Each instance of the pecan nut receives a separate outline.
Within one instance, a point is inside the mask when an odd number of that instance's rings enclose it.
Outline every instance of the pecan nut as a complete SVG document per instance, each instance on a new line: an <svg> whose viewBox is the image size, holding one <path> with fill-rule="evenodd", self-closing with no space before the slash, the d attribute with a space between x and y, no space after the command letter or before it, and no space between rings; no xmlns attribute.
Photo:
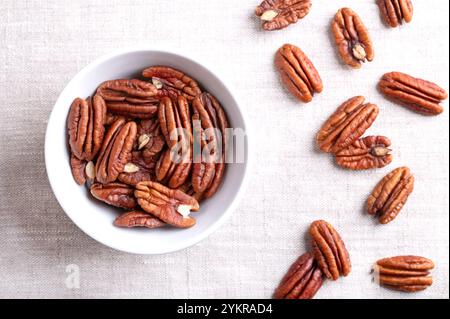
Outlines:
<svg viewBox="0 0 450 319"><path fill-rule="evenodd" d="M348 147L358 140L371 125L378 115L379 110L377 106L369 103L364 104L364 97L360 96L356 96L343 103L330 117L324 124L317 135L316 141L320 149L325 152L332 153L336 153Z"/></svg>
<svg viewBox="0 0 450 319"><path fill-rule="evenodd" d="M167 224L155 217L143 211L136 210L128 212L122 214L115 219L114 224L115 226L122 227L132 228L133 227L143 227L152 229L166 226Z"/></svg>
<svg viewBox="0 0 450 319"><path fill-rule="evenodd" d="M176 156L172 150L166 149L161 156L156 165L156 179L171 188L178 188L183 185L188 178L191 170L192 164L192 155L191 151L183 158L177 161L174 157Z"/></svg>
<svg viewBox="0 0 450 319"><path fill-rule="evenodd" d="M347 148L340 151L335 154L337 164L342 167L354 170L360 170L376 168L381 168L391 163L393 158L392 154L390 154L391 150L389 147L391 144L390 140L386 137L382 136L367 136L356 141Z"/></svg>
<svg viewBox="0 0 450 319"><path fill-rule="evenodd" d="M118 176L123 170L124 166L131 160L131 151L136 137L137 127L135 122L131 122L125 123L125 119L120 118L112 124L105 135L104 141L97 160L95 169L96 173L96 177L99 182L105 184L110 183L116 180Z"/></svg>
<svg viewBox="0 0 450 319"><path fill-rule="evenodd" d="M159 107L158 116L161 127L161 130L165 138L167 145L171 148L175 147L178 143L183 148L189 148L192 141L192 131L189 107L187 99L182 96L178 96L174 101L167 97L162 97Z"/></svg>
<svg viewBox="0 0 450 319"><path fill-rule="evenodd" d="M290 268L279 285L274 294L274 299L312 299L322 285L323 279L322 271L318 267L316 262L312 253L308 252L299 257L295 263Z"/></svg>
<svg viewBox="0 0 450 319"><path fill-rule="evenodd" d="M133 194L135 190L130 186L125 184L119 183L111 183L107 184L95 183L91 186L90 191L93 197L110 205L117 207L128 209L134 209L137 205L136 199L135 199Z"/></svg>
<svg viewBox="0 0 450 319"><path fill-rule="evenodd" d="M323 84L319 74L313 64L300 48L290 44L286 44L278 50L275 59L275 64L280 74L281 79L286 88L296 97L300 100L306 103L310 102L312 100L314 93L320 93L323 89Z"/></svg>
<svg viewBox="0 0 450 319"><path fill-rule="evenodd" d="M135 196L139 204L143 210L151 214L170 225L181 228L185 228L193 226L196 222L195 219L189 216L190 211L199 211L199 204L195 199L179 190L169 188L159 183L148 181L144 182L141 182L136 185Z"/></svg>
<svg viewBox="0 0 450 319"><path fill-rule="evenodd" d="M351 270L351 263L349 255L344 243L336 230L327 221L319 220L312 223L309 231L313 241L313 253L320 269L328 279L337 280L340 275L347 276Z"/></svg>
<svg viewBox="0 0 450 319"><path fill-rule="evenodd" d="M138 150L141 150L143 156L146 161L152 161L159 156L163 149L165 144L165 140L163 135L161 129L158 119L151 119L149 120L142 120L138 123L137 132L138 137L137 140L137 145L134 147Z"/></svg>
<svg viewBox="0 0 450 319"><path fill-rule="evenodd" d="M255 8L255 13L263 22L262 26L264 30L271 31L285 28L291 24L297 23L301 19L305 17L309 13L311 6L311 0L264 0L260 5Z"/></svg>
<svg viewBox="0 0 450 319"><path fill-rule="evenodd" d="M78 159L77 157L72 154L71 153L70 161L71 171L74 179L76 183L80 185L84 185L86 182L86 177L85 173L86 161Z"/></svg>
<svg viewBox="0 0 450 319"><path fill-rule="evenodd" d="M443 112L443 108L440 104L443 100L447 99L448 95L446 91L434 83L424 80L412 77L412 76L399 72L391 72L383 75L383 76L379 83L379 89L386 97L407 107L414 111L424 115L437 115Z"/></svg>
<svg viewBox="0 0 450 319"><path fill-rule="evenodd" d="M403 207L414 188L414 177L410 172L409 168L405 167L401 167L394 170L382 179L375 188L369 197L367 203L368 214L379 216L379 223L386 224L395 219Z"/></svg>
<svg viewBox="0 0 450 319"><path fill-rule="evenodd" d="M104 134L104 124L106 116L106 108L104 100L99 96L94 96L94 98L89 98L85 100L78 98L74 100L70 108L67 126L68 128L69 142L71 153L79 159L89 161L93 159L97 154L101 147Z"/></svg>
<svg viewBox="0 0 450 319"><path fill-rule="evenodd" d="M412 256L399 256L381 259L377 261L373 268L374 276L375 280L381 285L391 289L407 292L414 292L421 291L432 285L433 280L429 273L434 267L434 263L429 259L418 256Z"/></svg>
<svg viewBox="0 0 450 319"><path fill-rule="evenodd" d="M337 48L340 56L344 63L354 68L360 68L362 64L367 61L372 61L374 57L374 51L372 42L368 31L361 19L351 8L341 8L336 14L332 26L332 30Z"/></svg>
<svg viewBox="0 0 450 319"><path fill-rule="evenodd" d="M132 118L144 118L144 119L153 117L157 111L159 98L157 97L158 91L154 85L147 82L135 79L121 79L103 82L98 88L97 92L106 102L108 111L114 114L126 116Z"/></svg>
<svg viewBox="0 0 450 319"><path fill-rule="evenodd" d="M179 95L183 95L186 99L191 100L196 96L201 93L198 83L193 79L182 72L178 70L169 67L163 66L153 66L143 70L142 74L144 78L149 78L160 87L158 90L158 96L161 97L166 96L170 97L174 99Z"/></svg>
<svg viewBox="0 0 450 319"><path fill-rule="evenodd" d="M411 0L377 0L380 11L381 16L385 23L393 28L397 27L397 26L402 24L404 20L407 24L412 20L413 14L413 6Z"/></svg>
<svg viewBox="0 0 450 319"><path fill-rule="evenodd" d="M118 175L118 180L124 183L135 186L137 184L142 181L155 180L155 175L154 171L156 163L153 161L147 161L144 156L143 152L137 151L133 151L131 154L131 160L124 166L131 164L134 169L126 173L126 169L124 167L124 171Z"/></svg>

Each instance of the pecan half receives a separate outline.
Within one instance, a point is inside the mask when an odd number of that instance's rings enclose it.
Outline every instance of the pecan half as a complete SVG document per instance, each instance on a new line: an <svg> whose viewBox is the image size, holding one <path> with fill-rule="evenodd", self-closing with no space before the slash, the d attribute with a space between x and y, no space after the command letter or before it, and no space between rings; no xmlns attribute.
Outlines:
<svg viewBox="0 0 450 319"><path fill-rule="evenodd" d="M71 170L73 177L77 184L82 185L86 184L86 177L85 173L86 161L78 159L77 157L72 154L71 153L70 162Z"/></svg>
<svg viewBox="0 0 450 319"><path fill-rule="evenodd" d="M134 168L132 171L126 172L126 169L124 167L124 171L118 175L118 180L122 182L133 186L142 181L155 180L155 172L154 174L156 162L154 161L146 161L143 155L143 152L137 151L133 151L131 154L131 160L127 164L127 165L131 164Z"/></svg>
<svg viewBox="0 0 450 319"><path fill-rule="evenodd" d="M391 144L390 140L386 137L382 136L367 136L356 141L347 148L340 151L335 154L337 164L342 167L354 170L360 170L384 167L392 162L393 157L389 148Z"/></svg>
<svg viewBox="0 0 450 319"><path fill-rule="evenodd" d="M91 161L96 156L101 147L104 134L104 124L106 116L106 108L104 100L99 96L94 96L94 98L89 98L85 100L78 98L74 100L70 108L67 125L69 138L69 143L72 154L81 160Z"/></svg>
<svg viewBox="0 0 450 319"><path fill-rule="evenodd" d="M347 276L351 270L351 263L349 254L340 236L334 228L327 221L319 220L312 223L309 231L313 241L313 252L320 268L324 274L328 279L337 280L340 275Z"/></svg>
<svg viewBox="0 0 450 319"><path fill-rule="evenodd" d="M290 44L284 44L278 51L275 57L275 64L280 74L281 79L286 88L296 97L300 100L306 103L310 102L312 100L314 93L320 93L323 89L323 84L319 74L313 64L300 48Z"/></svg>
<svg viewBox="0 0 450 319"><path fill-rule="evenodd" d="M434 263L429 259L418 256L397 256L395 257L385 258L377 261L373 268L375 280L381 285L391 289L407 292L415 292L423 290L432 285L433 281L431 276L429 276L430 272L434 267Z"/></svg>
<svg viewBox="0 0 450 319"><path fill-rule="evenodd" d="M142 151L142 155L146 161L154 161L155 157L159 157L159 155L162 151L164 147L165 143L165 139L161 131L161 128L158 119L151 119L149 120L142 120L138 123L137 130L137 135L136 144L135 148Z"/></svg>
<svg viewBox="0 0 450 319"><path fill-rule="evenodd" d="M312 299L323 284L322 271L318 267L316 262L312 253L308 252L299 257L296 262L292 265L274 293L274 298L279 299Z"/></svg>
<svg viewBox="0 0 450 319"><path fill-rule="evenodd" d="M161 130L165 138L167 145L171 148L175 147L177 143L184 143L179 146L187 147L191 140L192 131L189 107L187 99L182 96L178 96L174 101L167 97L162 97L159 107L158 116L161 127Z"/></svg>
<svg viewBox="0 0 450 319"><path fill-rule="evenodd" d="M120 227L125 227L129 228L136 227L143 227L152 229L166 226L167 224L155 217L143 211L136 210L134 211L127 212L117 217L114 222L114 225Z"/></svg>
<svg viewBox="0 0 450 319"><path fill-rule="evenodd" d="M410 0L377 0L380 11L381 16L386 24L394 28L403 23L404 20L408 24L412 19L413 15L413 6Z"/></svg>
<svg viewBox="0 0 450 319"><path fill-rule="evenodd" d="M118 176L123 170L124 166L131 160L131 152L136 136L137 128L135 122L131 122L125 123L125 119L120 118L110 126L105 136L96 164L96 177L99 182L105 184L115 181Z"/></svg>
<svg viewBox="0 0 450 319"><path fill-rule="evenodd" d="M336 14L332 26L332 30L338 51L344 63L354 68L360 68L363 62L372 61L374 57L374 51L371 39L367 29L358 15L351 8L341 8Z"/></svg>
<svg viewBox="0 0 450 319"><path fill-rule="evenodd" d="M378 184L368 198L367 205L368 213L372 215L378 215L380 223L386 224L395 219L404 205L414 188L414 178L408 167L401 167L394 170L383 178Z"/></svg>
<svg viewBox="0 0 450 319"><path fill-rule="evenodd" d="M265 0L255 9L255 13L263 22L262 26L264 30L271 31L285 28L303 18L309 13L311 6L311 0Z"/></svg>
<svg viewBox="0 0 450 319"><path fill-rule="evenodd" d="M190 211L198 211L199 205L197 201L192 197L178 190L168 188L161 184L155 182L147 181L136 184L135 196L139 204L143 210L153 215L166 223L176 227L185 228L193 226L195 223L195 219L189 216Z"/></svg>
<svg viewBox="0 0 450 319"><path fill-rule="evenodd" d="M443 100L447 99L448 95L446 91L437 85L431 82L413 77L409 75L399 72L391 72L383 75L383 76L379 83L379 89L386 97L407 107L414 111L424 115L437 115L443 112L443 108L440 104Z"/></svg>
<svg viewBox="0 0 450 319"><path fill-rule="evenodd" d="M158 91L155 86L147 82L135 79L121 79L103 82L98 88L97 92L106 102L108 111L115 114L122 115L132 118L150 118L154 116L157 111L158 107L159 98L157 97Z"/></svg>
<svg viewBox="0 0 450 319"><path fill-rule="evenodd" d="M192 106L193 108L193 112L192 121L193 119L194 144L201 145L201 150L194 150L194 162L192 172L192 184L193 188L196 193L204 193L210 185L214 178L215 174L218 152L218 141L216 127L214 126L215 118L215 113L212 113L215 109L211 106L213 102L211 94L203 93L194 99Z"/></svg>
<svg viewBox="0 0 450 319"><path fill-rule="evenodd" d="M185 183L189 176L191 170L192 164L192 154L191 150L179 163L174 159L175 153L169 149L166 149L161 156L156 165L156 179L171 188L178 188Z"/></svg>
<svg viewBox="0 0 450 319"><path fill-rule="evenodd" d="M133 195L134 189L128 185L120 183L113 183L105 184L95 183L91 186L90 190L93 197L110 205L117 207L128 209L134 209L137 204L136 200Z"/></svg>
<svg viewBox="0 0 450 319"><path fill-rule="evenodd" d="M316 141L320 149L325 152L332 153L336 153L348 147L358 140L371 125L378 115L379 110L377 106L369 103L364 104L365 98L361 96L356 96L343 103L330 117L324 124L317 135Z"/></svg>
<svg viewBox="0 0 450 319"><path fill-rule="evenodd" d="M169 67L163 66L152 66L143 70L142 75L146 78L151 78L154 83L157 83L158 88L158 96L161 97L166 96L170 97L174 99L179 95L183 95L186 99L191 100L196 96L201 93L198 83L193 79L182 72L178 70Z"/></svg>

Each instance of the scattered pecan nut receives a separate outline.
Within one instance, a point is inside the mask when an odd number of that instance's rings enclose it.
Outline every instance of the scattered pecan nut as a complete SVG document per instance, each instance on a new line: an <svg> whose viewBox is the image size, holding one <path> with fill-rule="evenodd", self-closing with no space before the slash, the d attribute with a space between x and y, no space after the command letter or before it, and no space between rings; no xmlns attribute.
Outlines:
<svg viewBox="0 0 450 319"><path fill-rule="evenodd" d="M150 119L148 120L142 120L138 123L137 130L137 137L136 142L135 149L142 151L143 158L147 161L153 161L158 158L163 149L165 145L165 140L163 135L161 129L158 119Z"/></svg>
<svg viewBox="0 0 450 319"><path fill-rule="evenodd" d="M340 151L335 154L337 164L342 167L354 170L360 170L384 167L392 162L393 157L389 148L391 144L390 140L386 137L382 136L367 136L356 141L347 148Z"/></svg>
<svg viewBox="0 0 450 319"><path fill-rule="evenodd" d="M424 115L437 115L443 112L443 108L440 104L443 100L447 99L448 95L446 91L434 83L424 80L412 77L412 76L399 72L391 72L383 75L383 76L379 83L379 89L386 97L407 107L414 111Z"/></svg>
<svg viewBox="0 0 450 319"><path fill-rule="evenodd" d="M105 135L102 147L99 154L96 164L96 177L99 182L105 184L110 183L116 180L118 176L123 170L124 166L131 160L131 152L136 136L137 128L135 122L131 122L125 123L125 119L120 118L112 124Z"/></svg>
<svg viewBox="0 0 450 319"><path fill-rule="evenodd" d="M296 97L300 100L306 103L310 102L312 100L314 93L320 93L323 89L323 84L319 74L313 64L300 48L290 44L284 44L278 51L275 58L275 64L280 74L281 80L287 89Z"/></svg>
<svg viewBox="0 0 450 319"><path fill-rule="evenodd" d="M126 116L132 118L151 118L157 113L159 98L157 97L158 91L154 85L150 83L135 79L120 79L103 82L98 88L97 92L106 102L106 104L108 111L114 114Z"/></svg>
<svg viewBox="0 0 450 319"><path fill-rule="evenodd" d="M421 291L432 285L433 280L429 273L434 267L434 263L430 260L426 258L418 256L397 256L395 257L385 258L377 261L373 268L374 276L375 280L381 285L391 289L407 292L414 292Z"/></svg>
<svg viewBox="0 0 450 319"><path fill-rule="evenodd" d="M407 24L412 20L413 14L413 6L411 0L377 0L380 11L381 16L385 23L391 27L394 28L403 23L404 20Z"/></svg>
<svg viewBox="0 0 450 319"><path fill-rule="evenodd" d="M313 241L313 252L319 267L328 279L337 280L341 275L346 276L351 272L351 263L349 255L344 243L336 230L327 221L319 220L312 223L309 231Z"/></svg>
<svg viewBox="0 0 450 319"><path fill-rule="evenodd" d="M143 77L152 79L152 81L158 88L158 96L160 97L167 96L173 99L180 95L184 96L186 99L191 100L201 93L198 83L193 79L180 71L166 66L153 66L145 69L142 73Z"/></svg>
<svg viewBox="0 0 450 319"><path fill-rule="evenodd" d="M371 125L378 115L379 110L377 106L369 103L364 104L365 99L361 96L356 96L343 103L330 117L324 124L317 135L316 141L320 149L325 152L332 153L336 153L343 149L347 148L360 138Z"/></svg>
<svg viewBox="0 0 450 319"><path fill-rule="evenodd" d="M185 228L193 226L195 223L195 219L189 216L190 211L199 211L199 204L195 199L179 190L169 188L156 182L146 181L137 184L134 194L139 204L143 210L151 214L170 225L181 228Z"/></svg>
<svg viewBox="0 0 450 319"><path fill-rule="evenodd" d="M122 227L132 228L133 227L143 227L152 229L166 226L167 224L155 217L146 212L138 210L127 212L122 214L115 219L114 224L115 226Z"/></svg>
<svg viewBox="0 0 450 319"><path fill-rule="evenodd" d="M374 51L372 42L368 31L361 19L351 8L342 8L335 15L332 25L332 30L338 51L344 63L354 68L360 68L362 64L367 61L372 61L374 57Z"/></svg>
<svg viewBox="0 0 450 319"><path fill-rule="evenodd" d="M312 299L322 285L323 281L323 276L322 271L318 267L316 262L312 253L308 252L299 257L296 262L292 265L274 293L274 298L279 299Z"/></svg>
<svg viewBox="0 0 450 319"><path fill-rule="evenodd" d="M110 205L117 207L128 209L134 209L137 204L136 200L134 197L134 189L130 186L125 184L119 183L111 183L107 184L95 183L91 186L90 190L93 197Z"/></svg>
<svg viewBox="0 0 450 319"><path fill-rule="evenodd" d="M119 181L133 186L142 181L151 180L155 180L155 175L154 171L156 162L150 161L146 161L143 155L143 152L137 151L133 151L131 154L131 159L124 167L123 172L118 175L118 179ZM127 165L132 168L127 170Z"/></svg>
<svg viewBox="0 0 450 319"><path fill-rule="evenodd" d="M394 170L382 179L375 188L369 197L367 203L368 214L379 216L379 223L386 224L395 219L406 202L414 187L414 178L408 167L401 167Z"/></svg>
<svg viewBox="0 0 450 319"><path fill-rule="evenodd" d="M74 100L70 108L67 125L68 128L69 142L71 153L79 159L89 161L93 159L97 154L101 147L104 134L104 124L106 116L106 108L104 100L99 96L94 96L94 98L89 98L85 100L78 98Z"/></svg>
<svg viewBox="0 0 450 319"><path fill-rule="evenodd" d="M311 0L265 0L255 9L255 13L263 22L262 26L264 30L271 31L285 28L303 18L309 13L311 6Z"/></svg>

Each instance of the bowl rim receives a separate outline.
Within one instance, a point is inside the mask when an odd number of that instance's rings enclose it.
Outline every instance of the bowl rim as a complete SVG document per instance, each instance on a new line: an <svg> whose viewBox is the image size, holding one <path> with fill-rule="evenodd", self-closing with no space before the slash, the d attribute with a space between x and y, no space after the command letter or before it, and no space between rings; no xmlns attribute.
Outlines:
<svg viewBox="0 0 450 319"><path fill-rule="evenodd" d="M148 255L159 255L171 253L185 249L198 243L205 239L222 226L236 209L242 198L248 185L253 165L253 158L251 150L251 125L245 110L242 109L238 92L223 75L206 63L201 63L189 55L184 53L180 54L177 50L165 47L134 46L121 49L114 50L95 59L76 73L76 74L64 87L59 94L53 106L48 118L45 136L44 153L47 178L53 193L58 203L64 212L78 228L88 236L100 243L115 250L133 254ZM74 216L61 198L60 193L56 191L49 164L49 150L52 138L50 134L50 124L54 115L56 106L58 105L63 97L66 89L98 65L119 56L138 52L156 52L178 56L203 67L221 82L235 102L245 128L246 140L246 158L244 171L242 181L236 194L229 205L227 210L216 220L198 236L180 243L177 247L155 251L144 250L130 248L118 247L97 235L96 233L90 232L85 229L79 224Z"/></svg>

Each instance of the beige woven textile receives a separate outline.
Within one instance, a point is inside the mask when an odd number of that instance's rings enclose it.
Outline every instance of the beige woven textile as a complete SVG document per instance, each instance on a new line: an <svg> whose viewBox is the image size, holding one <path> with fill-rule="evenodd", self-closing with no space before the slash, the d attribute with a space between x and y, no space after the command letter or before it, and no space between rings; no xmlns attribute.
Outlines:
<svg viewBox="0 0 450 319"><path fill-rule="evenodd" d="M345 241L352 257L353 269L349 277L325 283L316 298L449 298L449 106L445 101L445 112L438 117L423 117L385 100L376 90L376 83L384 72L396 70L432 80L449 90L449 2L444 0L413 0L415 11L412 24L395 29L386 28L380 20L375 0L314 0L311 12L305 19L283 31L263 33L252 13L259 0L107 0L47 0L2 0L0 23L0 286L0 297L113 298L268 298L291 263L307 249L306 230L314 219L326 219L338 229ZM88 237L73 224L58 205L47 180L43 153L46 122L58 94L77 72L94 59L113 50L134 45L175 48L211 65L235 86L243 108L256 129L252 132L255 163L249 187L237 210L223 227L198 245L176 253L159 256L140 256L118 252L103 246ZM388 135L393 142L395 161L389 166L379 170L352 172L337 168L330 157L315 150L314 137L321 124L340 103L353 95L363 95L380 107L380 116L367 133ZM424 255L435 261L434 285L426 291L415 294L396 293L379 287L371 282L370 269L373 262L380 258L400 254ZM299 104L281 87L273 66L273 55L286 41L298 45L311 57L324 81L324 92L307 105ZM375 43L376 59L359 70L351 70L340 63L332 44L329 29L333 14L342 6L351 6L365 21ZM366 198L379 179L392 169L404 165L409 166L416 177L415 190L397 220L386 226L379 226L363 209ZM73 277L79 271L79 282Z"/></svg>

